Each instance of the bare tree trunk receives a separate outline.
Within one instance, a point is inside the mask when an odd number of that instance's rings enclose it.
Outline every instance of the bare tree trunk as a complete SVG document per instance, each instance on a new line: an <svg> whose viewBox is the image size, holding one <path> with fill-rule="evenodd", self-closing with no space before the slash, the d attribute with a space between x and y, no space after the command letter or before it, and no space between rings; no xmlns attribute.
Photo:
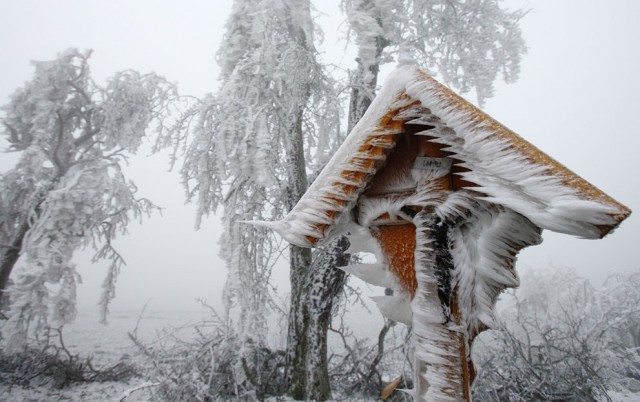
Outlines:
<svg viewBox="0 0 640 402"><path fill-rule="evenodd" d="M308 399L309 394L317 395L314 399L323 401L331 397L325 356L324 367L322 367L323 359L317 357L323 346L319 344L320 316L315 310L315 306L309 303L311 290L310 285L312 254L312 250L290 245L290 265L291 299L287 343L286 384L289 395L298 400ZM297 201L302 197L308 186L303 146L302 117L300 113L292 133L291 146L288 156L289 176L289 210L291 210Z"/></svg>
<svg viewBox="0 0 640 402"><path fill-rule="evenodd" d="M327 349L327 335L331 321L334 302L342 292L347 278L344 272L335 267L349 265L350 255L343 252L348 248L348 241L345 236L335 240L321 250L314 252L312 257L311 250L290 245L291 301L287 346L287 387L289 395L294 399L324 401L332 398L328 372ZM363 115L373 100L379 69L379 59L387 42L383 37L376 37L376 63L369 65L359 63L351 93L348 128L349 133ZM292 203L291 208L304 193L307 187L301 125L299 125L292 145L291 165L293 169L290 185L292 190L291 197ZM362 80L364 76L372 77L367 83ZM364 74L366 68L370 74Z"/></svg>
<svg viewBox="0 0 640 402"><path fill-rule="evenodd" d="M311 250L290 245L290 269L291 295L287 344L287 370L286 377L288 393L295 399L305 399L307 389L307 356L310 347L309 343L314 341L308 335L310 325L306 300L307 288L306 284L311 262Z"/></svg>
<svg viewBox="0 0 640 402"><path fill-rule="evenodd" d="M347 245L345 238L340 238L325 248L315 252L311 268L304 275L298 275L298 280L294 281L292 276L292 286L297 285L299 290L295 295L292 290L292 318L289 325L289 339L291 363L289 381L289 395L296 399L324 401L332 398L328 372L327 349L327 335L332 316L333 304L337 297L342 291L346 278L344 272L334 267L348 264L348 255L342 252ZM296 253L294 258L302 258L311 257L310 253L304 255ZM300 249L309 252L308 249Z"/></svg>
<svg viewBox="0 0 640 402"><path fill-rule="evenodd" d="M335 241L323 249L312 253L311 249L306 249L290 245L290 265L291 299L287 344L287 368L286 377L288 393L295 399L324 401L332 398L329 380L327 356L327 334L331 322L333 302L336 297L343 289L345 277L344 272L334 267L348 264L349 256L342 252L348 245L346 239L342 238ZM308 187L303 146L302 116L300 113L293 133L289 157L290 177L289 181L290 197L290 210L301 197Z"/></svg>

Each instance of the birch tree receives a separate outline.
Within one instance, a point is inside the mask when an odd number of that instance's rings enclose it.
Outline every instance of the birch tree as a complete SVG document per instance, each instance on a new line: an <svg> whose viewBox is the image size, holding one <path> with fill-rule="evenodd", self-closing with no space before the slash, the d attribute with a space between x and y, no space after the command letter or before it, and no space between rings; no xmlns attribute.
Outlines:
<svg viewBox="0 0 640 402"><path fill-rule="evenodd" d="M6 342L5 351L18 351L24 346L30 329L37 335L46 325L60 326L71 321L75 315L76 284L81 280L72 261L75 250L89 246L96 250L94 261L104 259L110 262L100 301L103 319L106 315L108 303L114 297L116 278L125 261L112 246L111 242L118 233L125 233L129 220L148 214L154 207L150 201L138 197L135 185L124 176L121 164L140 147L154 121L163 121L169 114L172 101L177 97L176 87L156 74L142 74L130 70L117 73L101 87L92 80L88 63L91 52L68 49L54 60L34 62L35 71L32 79L14 92L8 104L2 107L3 134L9 143L11 151L20 153L17 165L0 176L0 290L9 294L10 306L3 332ZM158 125L155 134L162 135L163 125ZM10 277L14 278L13 285L7 288ZM19 261L21 270L13 271Z"/></svg>

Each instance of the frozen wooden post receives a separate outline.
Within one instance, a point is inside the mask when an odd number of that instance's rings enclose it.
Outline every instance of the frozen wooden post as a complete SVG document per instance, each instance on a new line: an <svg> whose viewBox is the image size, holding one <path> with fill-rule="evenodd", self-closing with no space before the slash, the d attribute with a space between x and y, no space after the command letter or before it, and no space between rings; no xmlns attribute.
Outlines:
<svg viewBox="0 0 640 402"><path fill-rule="evenodd" d="M423 401L469 401L474 372L470 349L476 335L493 325L493 307L501 290L519 285L514 266L517 253L524 247L540 243L543 229L594 239L605 236L630 214L629 210L415 67L404 66L393 73L365 115L292 211L282 221L261 223L273 228L291 243L305 247L321 246L336 235L347 234L351 243L350 252L367 251L375 254L379 262L340 268L373 284L394 289L393 295L374 298L384 316L411 326L414 351L414 398Z"/></svg>

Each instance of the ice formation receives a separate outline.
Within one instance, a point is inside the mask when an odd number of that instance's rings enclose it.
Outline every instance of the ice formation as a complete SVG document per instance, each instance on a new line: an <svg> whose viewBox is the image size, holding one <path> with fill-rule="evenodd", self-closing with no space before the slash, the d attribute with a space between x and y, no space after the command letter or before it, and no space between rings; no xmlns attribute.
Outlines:
<svg viewBox="0 0 640 402"><path fill-rule="evenodd" d="M469 385L475 377L469 349L476 335L493 324L493 306L498 295L505 288L517 286L518 278L514 267L517 254L523 247L540 243L542 228L587 238L602 238L630 214L629 210L413 66L403 66L392 74L367 112L299 202L282 221L260 223L276 230L289 242L304 247L320 246L338 234L348 234L352 243L350 251L371 251L377 256L377 263L347 266L342 269L372 284L394 289L393 295L375 298L382 313L391 319L412 325L415 354L415 399L428 401L470 400Z"/></svg>

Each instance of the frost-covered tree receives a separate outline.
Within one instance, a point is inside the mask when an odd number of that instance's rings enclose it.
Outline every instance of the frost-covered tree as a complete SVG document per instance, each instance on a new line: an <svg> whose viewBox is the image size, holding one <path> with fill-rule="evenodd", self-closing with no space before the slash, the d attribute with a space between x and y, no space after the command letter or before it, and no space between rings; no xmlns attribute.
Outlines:
<svg viewBox="0 0 640 402"><path fill-rule="evenodd" d="M91 78L88 61L91 53L69 48L54 60L34 62L35 71L31 80L13 93L9 103L2 107L2 129L11 151L20 153L16 167L0 175L0 290L9 294L10 300L8 319L3 328L7 351L19 350L25 343L30 329L37 333L47 325L61 326L75 317L76 284L80 279L72 260L73 253L80 248L88 246L97 250L93 260L107 259L110 263L100 302L104 319L110 299L114 297L116 277L124 261L110 243L117 233L124 233L130 220L149 213L154 207L150 201L136 197L136 186L124 176L120 165L140 147L154 121L162 121L168 116L172 102L177 96L176 87L154 73L143 75L131 70L120 72L109 78L104 86L97 85ZM162 134L163 126L158 124L156 134ZM20 269L13 271L20 259ZM11 275L13 284L7 287Z"/></svg>
<svg viewBox="0 0 640 402"><path fill-rule="evenodd" d="M522 288L509 294L499 305L500 329L482 334L479 343L475 346L479 371L474 387L474 397L481 400L494 401L519 401L574 400L586 401L611 400L609 393L615 391L638 390L640 386L640 356L637 337L640 319L640 274L609 277L601 288L596 289L585 279L566 268L554 267L553 271L527 272L522 282Z"/></svg>
<svg viewBox="0 0 640 402"><path fill-rule="evenodd" d="M218 56L222 71L222 85L217 94L209 96L195 111L198 121L188 146L183 172L190 196L199 204L199 218L221 206L224 231L221 241L221 254L227 264L228 276L225 291L225 301L245 349L240 355L248 355L267 344L267 319L273 307L270 279L272 267L284 247L271 231L263 227L248 225L246 221L276 220L288 212L307 189L309 172L317 171L337 144L340 123L334 86L317 59L313 36L314 30L308 0L236 0L226 27L226 34ZM290 246L291 296L286 365L287 384L291 395L299 399L327 399L330 393L326 368L326 332L332 303L316 291L325 292L314 283L323 283L316 273L309 270L313 255L306 249Z"/></svg>
<svg viewBox="0 0 640 402"><path fill-rule="evenodd" d="M396 56L401 59L408 58L418 62L423 69L464 94L474 90L479 103L493 95L493 85L500 72L507 83L515 81L518 77L521 55L527 51L518 25L525 12L521 10L509 11L500 6L500 0L343 0L342 4L348 18L349 28L355 35L355 40L358 50L358 67L352 80L354 95L351 100L352 110L361 115L370 102L374 92L380 65L391 60Z"/></svg>

